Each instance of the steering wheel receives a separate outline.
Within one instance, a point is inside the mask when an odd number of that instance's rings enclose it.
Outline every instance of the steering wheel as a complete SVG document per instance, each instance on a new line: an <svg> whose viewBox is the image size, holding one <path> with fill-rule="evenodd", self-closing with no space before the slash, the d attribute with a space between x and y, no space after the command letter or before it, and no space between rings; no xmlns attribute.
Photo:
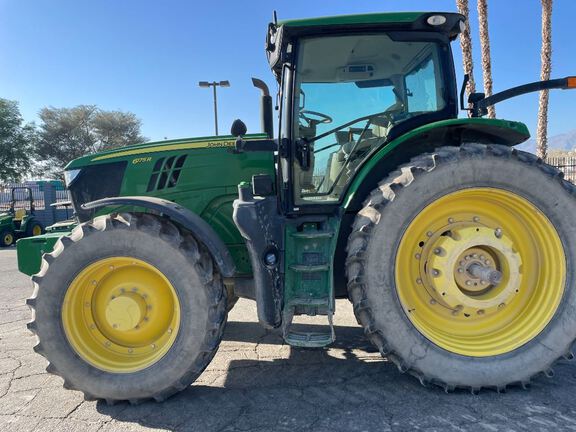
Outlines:
<svg viewBox="0 0 576 432"><path fill-rule="evenodd" d="M325 114L318 112L307 110L303 110L299 112L299 118L307 122L309 127L314 125L321 124L327 124L332 123L333 119L329 116ZM312 118L316 116L318 118Z"/></svg>

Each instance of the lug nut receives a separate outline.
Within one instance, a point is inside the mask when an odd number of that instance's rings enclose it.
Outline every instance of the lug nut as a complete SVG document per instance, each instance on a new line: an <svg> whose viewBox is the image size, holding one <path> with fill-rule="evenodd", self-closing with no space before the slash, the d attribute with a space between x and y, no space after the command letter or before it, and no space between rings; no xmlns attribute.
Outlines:
<svg viewBox="0 0 576 432"><path fill-rule="evenodd" d="M498 306L498 308L503 308L505 305L505 303L500 303Z"/></svg>
<svg viewBox="0 0 576 432"><path fill-rule="evenodd" d="M419 278L417 278L416 281L417 284L422 284L422 280Z"/></svg>
<svg viewBox="0 0 576 432"><path fill-rule="evenodd" d="M450 224L454 223L454 219L453 218L449 218L448 221Z"/></svg>
<svg viewBox="0 0 576 432"><path fill-rule="evenodd" d="M436 248L435 247L434 252L436 255L441 255L443 251L442 248Z"/></svg>
<svg viewBox="0 0 576 432"><path fill-rule="evenodd" d="M458 273L464 273L464 269L462 268L458 268Z"/></svg>
<svg viewBox="0 0 576 432"><path fill-rule="evenodd" d="M428 237L432 237L433 235L434 234L430 231L428 231L427 234Z"/></svg>
<svg viewBox="0 0 576 432"><path fill-rule="evenodd" d="M430 299L429 303L432 305L435 305L437 303L435 299Z"/></svg>
<svg viewBox="0 0 576 432"><path fill-rule="evenodd" d="M473 283L469 280L468 280L464 283L468 286L471 286L472 284Z"/></svg>
<svg viewBox="0 0 576 432"><path fill-rule="evenodd" d="M500 239L502 237L503 233L502 229L501 228L497 228L494 233L496 237Z"/></svg>
<svg viewBox="0 0 576 432"><path fill-rule="evenodd" d="M420 259L421 258L421 254L420 253L416 253L415 256L416 259Z"/></svg>
<svg viewBox="0 0 576 432"><path fill-rule="evenodd" d="M440 275L440 271L436 269L433 269L432 271L432 275L436 277Z"/></svg>
<svg viewBox="0 0 576 432"><path fill-rule="evenodd" d="M484 310L480 309L477 311L478 316L479 315L483 315L485 313Z"/></svg>
<svg viewBox="0 0 576 432"><path fill-rule="evenodd" d="M133 353L133 349L131 348L129 348L128 351L128 353Z"/></svg>
<svg viewBox="0 0 576 432"><path fill-rule="evenodd" d="M479 222L480 220L480 218L476 216L474 218L473 216L473 221L475 222Z"/></svg>

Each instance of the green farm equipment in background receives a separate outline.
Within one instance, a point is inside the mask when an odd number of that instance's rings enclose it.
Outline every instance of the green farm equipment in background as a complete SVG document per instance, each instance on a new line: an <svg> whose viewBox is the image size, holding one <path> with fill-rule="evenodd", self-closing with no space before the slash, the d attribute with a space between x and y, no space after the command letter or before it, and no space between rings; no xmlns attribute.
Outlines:
<svg viewBox="0 0 576 432"><path fill-rule="evenodd" d="M17 240L21 238L43 235L44 230L43 226L36 218L34 212L34 201L31 188L27 187L12 187L10 191L10 201L8 210L4 212L0 213L0 247L7 247L13 244ZM24 196L19 197L17 196L19 192Z"/></svg>
<svg viewBox="0 0 576 432"><path fill-rule="evenodd" d="M278 329L288 345L318 349L334 342L333 316L336 298L349 298L368 339L400 370L449 391L459 387L474 390L527 384L537 373L551 374L551 367L558 358L571 358L576 332L576 234L572 217L576 212L576 188L555 169L533 155L513 148L530 137L526 125L515 121L483 118L489 106L517 95L547 89L576 87L575 77L531 83L488 96L475 92L464 102L464 83L459 94L450 45L465 27L464 16L453 13L380 13L272 22L268 27L265 52L279 88L279 132L274 136L271 94L263 81L252 79L261 92L262 133L249 135L240 119L234 122L231 135L140 144L81 157L69 163L64 172L78 224L69 232L55 232L18 242L19 269L32 276L35 291L27 303L36 311L28 327L40 338L35 350L49 360L48 371L63 377L66 388L81 390L86 398L137 403L145 399L163 400L190 385L209 364L219 346L230 306L238 296L255 300L261 325ZM323 324L310 329L296 325L300 315L317 316ZM471 118L458 118L460 106Z"/></svg>

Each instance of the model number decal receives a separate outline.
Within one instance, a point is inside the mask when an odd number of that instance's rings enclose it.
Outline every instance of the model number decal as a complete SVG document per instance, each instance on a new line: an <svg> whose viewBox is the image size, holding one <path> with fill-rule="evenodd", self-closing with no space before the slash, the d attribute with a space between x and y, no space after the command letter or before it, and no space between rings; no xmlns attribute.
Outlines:
<svg viewBox="0 0 576 432"><path fill-rule="evenodd" d="M152 160L152 158L150 157L139 157L141 158L137 158L133 159L132 164L137 164L151 162Z"/></svg>

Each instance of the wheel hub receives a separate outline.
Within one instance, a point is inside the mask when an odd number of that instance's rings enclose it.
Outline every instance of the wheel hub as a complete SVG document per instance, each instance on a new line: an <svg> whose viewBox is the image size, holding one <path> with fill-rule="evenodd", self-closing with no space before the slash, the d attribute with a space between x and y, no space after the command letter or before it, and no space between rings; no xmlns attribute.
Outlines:
<svg viewBox="0 0 576 432"><path fill-rule="evenodd" d="M128 293L111 299L106 308L106 320L111 327L120 331L128 331L134 329L140 325L146 315L147 310L147 306L143 297L134 293Z"/></svg>
<svg viewBox="0 0 576 432"><path fill-rule="evenodd" d="M495 230L473 222L442 228L441 232L433 233L429 247L433 249L433 254L423 256L428 258L422 264L426 285L430 290L431 297L452 310L454 314L472 314L496 312L516 294L516 288L520 280L519 271L521 264L521 257L514 251L512 241L506 235L495 236Z"/></svg>

